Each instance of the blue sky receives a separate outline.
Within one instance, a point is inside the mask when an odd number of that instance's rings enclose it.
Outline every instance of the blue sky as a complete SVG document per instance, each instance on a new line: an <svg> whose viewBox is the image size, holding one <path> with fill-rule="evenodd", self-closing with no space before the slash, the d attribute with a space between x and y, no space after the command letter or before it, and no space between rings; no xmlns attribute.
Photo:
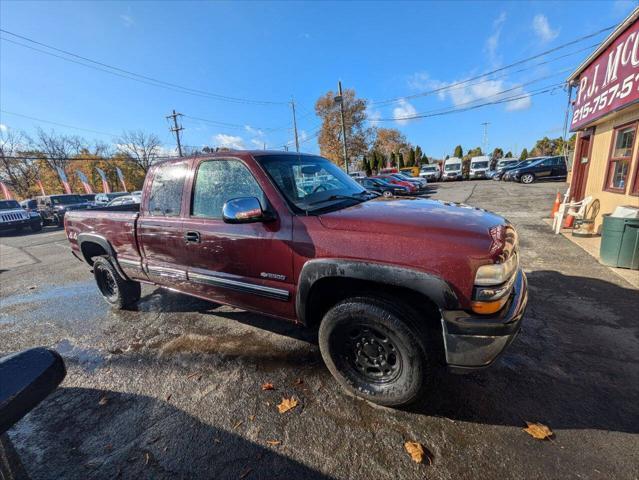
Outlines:
<svg viewBox="0 0 639 480"><path fill-rule="evenodd" d="M37 126L109 142L123 130L141 129L158 134L169 150L174 146L165 117L173 108L187 115L232 124L227 126L183 118L183 143L196 146L219 145L277 148L291 140L289 99L294 96L298 106L299 126L305 151L319 151L313 135L320 121L312 112L316 97L335 87L338 80L372 102L416 94L472 77L549 49L621 21L638 2L632 1L576 2L392 2L295 3L291 2L31 2L6 0L0 3L0 24L3 29L114 66L193 89L233 97L281 103L264 105L228 102L144 84L52 57L3 40L0 44L0 105L2 110L104 133L98 134L51 125L1 112L0 129L21 129L32 133ZM564 90L528 97L535 91L562 81L589 54L590 49L544 65L529 64L502 72L490 81L387 104L371 104L369 113L374 125L399 128L412 144L419 144L429 156L441 157L461 142L465 150L483 144L483 122L489 122L489 148L518 151L544 136L561 136L566 102ZM516 101L459 113L410 121L394 121L396 117L457 107L492 99L504 89L519 97ZM594 45L605 38L605 33L544 57L549 59ZM2 33L2 38L18 39Z"/></svg>

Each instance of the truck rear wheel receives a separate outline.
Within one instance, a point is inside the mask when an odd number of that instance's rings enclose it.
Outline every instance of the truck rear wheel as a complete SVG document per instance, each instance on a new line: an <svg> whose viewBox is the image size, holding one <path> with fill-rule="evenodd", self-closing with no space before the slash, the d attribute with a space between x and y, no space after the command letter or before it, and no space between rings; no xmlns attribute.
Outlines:
<svg viewBox="0 0 639 480"><path fill-rule="evenodd" d="M401 406L414 402L419 396L430 373L426 350L426 339L417 327L417 321L410 309L404 310L389 302L369 297L356 297L341 301L329 310L322 320L319 331L319 346L326 365L341 386L352 394L377 404L388 406Z"/></svg>
<svg viewBox="0 0 639 480"><path fill-rule="evenodd" d="M107 257L97 257L94 261L93 268L94 276L99 290L106 301L114 307L118 309L124 309L139 300L141 295L141 286L139 282L123 279Z"/></svg>

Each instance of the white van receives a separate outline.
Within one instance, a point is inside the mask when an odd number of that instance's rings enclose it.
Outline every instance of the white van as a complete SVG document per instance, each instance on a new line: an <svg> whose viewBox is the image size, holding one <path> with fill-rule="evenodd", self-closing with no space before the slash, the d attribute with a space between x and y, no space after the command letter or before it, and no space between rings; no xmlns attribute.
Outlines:
<svg viewBox="0 0 639 480"><path fill-rule="evenodd" d="M471 158L469 174L469 179L487 178L487 174L490 166L490 156L478 156Z"/></svg>
<svg viewBox="0 0 639 480"><path fill-rule="evenodd" d="M444 160L444 166L442 178L443 181L454 180L462 180L462 159L456 157L452 157Z"/></svg>

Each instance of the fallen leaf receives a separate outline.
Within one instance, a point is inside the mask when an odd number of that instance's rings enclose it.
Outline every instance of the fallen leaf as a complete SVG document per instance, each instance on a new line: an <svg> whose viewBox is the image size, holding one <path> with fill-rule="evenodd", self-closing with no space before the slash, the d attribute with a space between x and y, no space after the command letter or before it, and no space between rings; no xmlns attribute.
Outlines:
<svg viewBox="0 0 639 480"><path fill-rule="evenodd" d="M214 442L217 443L221 443L221 440L217 438L214 438Z"/></svg>
<svg viewBox="0 0 639 480"><path fill-rule="evenodd" d="M280 413L281 414L282 414L294 408L298 405L298 401L293 397L289 398L282 398L281 402L277 407Z"/></svg>
<svg viewBox="0 0 639 480"><path fill-rule="evenodd" d="M412 460L417 463L422 463L425 455L424 447L420 443L416 442L405 442L404 447L408 454L410 455Z"/></svg>
<svg viewBox="0 0 639 480"><path fill-rule="evenodd" d="M147 453L149 452L145 453L145 465L148 465L149 461L149 453Z"/></svg>
<svg viewBox="0 0 639 480"><path fill-rule="evenodd" d="M244 421L240 421L236 423L233 427L233 429L237 429L243 422Z"/></svg>
<svg viewBox="0 0 639 480"><path fill-rule="evenodd" d="M171 399L172 395L173 394L169 394L166 398L167 403L170 399Z"/></svg>
<svg viewBox="0 0 639 480"><path fill-rule="evenodd" d="M281 441L277 440L267 440L266 442L267 444L272 446L276 446L281 444Z"/></svg>
<svg viewBox="0 0 639 480"><path fill-rule="evenodd" d="M263 385L262 383L261 389L264 391L269 390L273 390L274 388L273 384L271 383L264 383Z"/></svg>
<svg viewBox="0 0 639 480"><path fill-rule="evenodd" d="M190 374L185 378L190 379L191 379L201 374L198 373L200 372L194 372Z"/></svg>
<svg viewBox="0 0 639 480"><path fill-rule="evenodd" d="M104 397L101 397L98 403L101 406L103 406L107 404L109 400L107 396L102 396Z"/></svg>
<svg viewBox="0 0 639 480"><path fill-rule="evenodd" d="M35 285L32 285L27 287L29 291L30 290L33 290L37 288Z"/></svg>
<svg viewBox="0 0 639 480"><path fill-rule="evenodd" d="M522 429L534 438L539 440L543 440L552 437L554 434L550 428L545 425L540 423L527 422L527 428Z"/></svg>
<svg viewBox="0 0 639 480"><path fill-rule="evenodd" d="M255 419L255 415L250 415L249 418L250 421L254 421Z"/></svg>
<svg viewBox="0 0 639 480"><path fill-rule="evenodd" d="M299 385L303 384L304 382L301 378L297 378L294 382L294 384Z"/></svg>
<svg viewBox="0 0 639 480"><path fill-rule="evenodd" d="M252 470L253 469L249 467L244 470L244 471L239 477L240 480L245 478L245 477L249 475L249 474Z"/></svg>

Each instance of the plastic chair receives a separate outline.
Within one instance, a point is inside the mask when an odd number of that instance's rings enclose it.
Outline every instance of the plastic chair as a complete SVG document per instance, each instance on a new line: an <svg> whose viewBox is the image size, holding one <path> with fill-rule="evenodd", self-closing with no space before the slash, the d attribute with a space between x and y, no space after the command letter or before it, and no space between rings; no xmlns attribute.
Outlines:
<svg viewBox="0 0 639 480"><path fill-rule="evenodd" d="M555 234L559 234L563 224L564 216L568 215L572 216L576 219L583 219L586 213L587 208L593 200L593 196L589 196L578 202L572 202L566 203L565 201L560 205L559 209L554 218L553 223L553 229Z"/></svg>

